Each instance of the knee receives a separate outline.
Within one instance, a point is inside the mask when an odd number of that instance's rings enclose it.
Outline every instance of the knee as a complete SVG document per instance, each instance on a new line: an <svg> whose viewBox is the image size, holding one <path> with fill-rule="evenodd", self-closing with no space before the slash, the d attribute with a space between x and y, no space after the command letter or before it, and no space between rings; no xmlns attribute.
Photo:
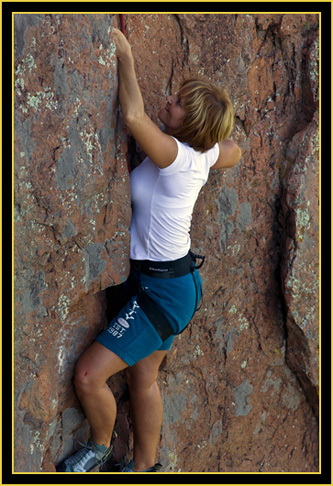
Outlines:
<svg viewBox="0 0 333 486"><path fill-rule="evenodd" d="M85 394L94 391L98 386L98 382L91 371L82 363L81 363L80 358L75 367L74 372L74 386L77 393Z"/></svg>

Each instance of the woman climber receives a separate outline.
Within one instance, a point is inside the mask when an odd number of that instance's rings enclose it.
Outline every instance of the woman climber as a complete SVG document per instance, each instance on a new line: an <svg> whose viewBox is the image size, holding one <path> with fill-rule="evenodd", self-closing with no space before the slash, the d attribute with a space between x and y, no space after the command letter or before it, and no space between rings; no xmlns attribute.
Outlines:
<svg viewBox="0 0 333 486"><path fill-rule="evenodd" d="M119 98L123 120L147 157L131 174L132 212L130 258L131 268L128 280L121 287L121 308L108 326L77 361L74 378L75 390L90 425L91 436L86 446L66 459L56 468L60 472L88 472L107 461L112 451L111 441L116 417L116 403L112 392L106 383L111 376L126 368L134 438L133 460L123 468L123 472L155 472L162 466L155 462L163 414L162 400L157 382L158 369L174 339L189 323L201 300L202 287L195 256L190 250L190 227L193 209L199 193L208 178L210 169L223 169L235 166L242 156L238 146L228 138L233 128L234 117L232 105L224 90L204 81L186 80L177 94L167 96L165 105L157 115L166 128L163 133L145 112L143 100L136 77L130 44L120 30L114 28L112 33L116 48L119 76Z"/></svg>

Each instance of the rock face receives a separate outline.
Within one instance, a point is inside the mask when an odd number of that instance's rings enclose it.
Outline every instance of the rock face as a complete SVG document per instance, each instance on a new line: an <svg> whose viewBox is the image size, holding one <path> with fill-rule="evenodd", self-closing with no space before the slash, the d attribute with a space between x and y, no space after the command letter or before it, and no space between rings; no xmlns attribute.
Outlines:
<svg viewBox="0 0 333 486"><path fill-rule="evenodd" d="M117 104L117 66L110 41L111 15L15 15L15 327L16 457L16 471L51 470L59 454L68 452L74 444L71 433L83 420L73 392L71 380L75 360L104 325L104 301L99 291L126 278L128 271L128 256L130 212L130 193L126 159L126 139Z"/></svg>
<svg viewBox="0 0 333 486"><path fill-rule="evenodd" d="M125 15L126 33L133 48L138 78L149 114L154 120L165 97L187 77L203 77L225 86L235 105L236 123L233 138L242 147L243 159L233 170L212 173L197 202L193 218L192 249L208 256L201 272L204 285L204 304L187 330L176 340L161 369L160 382L165 408L160 454L165 471L202 472L318 472L318 398L319 282L318 243L319 238L318 71L319 45L317 14L224 15L156 15ZM105 303L102 290L123 280L128 272L130 193L126 164L126 135L118 112L116 62L110 37L110 27L118 23L117 15L17 15L15 19L15 408L15 471L54 471L54 465L71 450L76 434L88 434L87 423L73 392L71 380L75 360L105 324ZM119 402L115 461L130 452L131 442L126 387L122 375L109 381ZM131 157L135 162L142 156L130 144Z"/></svg>

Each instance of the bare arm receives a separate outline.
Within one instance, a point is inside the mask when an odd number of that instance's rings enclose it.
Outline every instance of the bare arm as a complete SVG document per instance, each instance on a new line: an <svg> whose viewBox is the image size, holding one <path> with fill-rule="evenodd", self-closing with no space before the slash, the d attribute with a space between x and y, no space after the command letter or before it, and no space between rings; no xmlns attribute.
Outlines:
<svg viewBox="0 0 333 486"><path fill-rule="evenodd" d="M219 143L220 151L219 156L217 162L210 168L215 169L223 169L230 168L236 165L240 160L242 155L241 150L238 145L229 139L225 139L223 142Z"/></svg>
<svg viewBox="0 0 333 486"><path fill-rule="evenodd" d="M116 53L118 61L119 91L119 99L121 107L123 119L125 123L130 122L132 118L138 117L139 118L144 116L144 105L140 89L136 77L133 58L130 45L124 35L117 29L113 29L113 34L116 46Z"/></svg>
<svg viewBox="0 0 333 486"><path fill-rule="evenodd" d="M119 100L124 121L134 137L148 157L157 165L161 168L169 166L175 159L177 155L178 149L176 141L171 137L162 132L145 113L143 100L136 76L133 58L130 45L124 35L117 29L113 29L113 35L116 46L116 53L118 60L119 90Z"/></svg>

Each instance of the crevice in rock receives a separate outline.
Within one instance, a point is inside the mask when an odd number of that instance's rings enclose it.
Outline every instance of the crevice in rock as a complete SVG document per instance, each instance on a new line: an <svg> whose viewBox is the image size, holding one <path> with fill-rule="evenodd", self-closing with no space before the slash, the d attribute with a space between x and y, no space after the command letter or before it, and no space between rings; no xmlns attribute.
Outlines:
<svg viewBox="0 0 333 486"><path fill-rule="evenodd" d="M129 163L131 170L133 170L144 160L145 156L145 155L137 144L133 136L129 134L127 134L127 155Z"/></svg>
<svg viewBox="0 0 333 486"><path fill-rule="evenodd" d="M295 376L303 391L304 395L314 414L318 419L318 394L317 389L306 372L306 362L310 356L307 339L302 330L297 324L293 317L285 290L285 282L288 275L292 275L292 271L298 248L298 244L296 236L296 217L295 210L288 205L289 181L295 161L299 154L298 148L293 147L293 141L295 136L306 129L312 121L317 109L311 79L309 52L315 38L314 30L310 36L305 37L298 43L294 43L291 51L285 42L279 28L270 30L274 41L279 47L289 80L288 89L285 95L285 109L294 111L294 116L290 124L287 138L284 142L284 166L280 168L280 190L276 204L276 218L279 233L277 239L281 255L279 259L276 275L280 283L280 299L284 317L284 328L286 347L286 364Z"/></svg>
<svg viewBox="0 0 333 486"><path fill-rule="evenodd" d="M189 43L187 38L183 27L181 17L180 19L179 15L175 14L174 17L179 27L181 39L181 44L183 47L183 53L184 51L182 64L183 66L187 65L189 57Z"/></svg>
<svg viewBox="0 0 333 486"><path fill-rule="evenodd" d="M310 357L310 353L306 337L300 328L291 318L290 313L288 313L289 322L286 330L287 334L286 345L286 363L289 368L294 374L304 393L305 398L313 411L315 417L319 420L319 414L318 391L315 385L312 383L304 369L306 365L305 361Z"/></svg>
<svg viewBox="0 0 333 486"><path fill-rule="evenodd" d="M285 355L286 364L293 373L301 387L304 393L305 398L313 411L314 415L318 420L319 414L318 392L316 387L311 381L305 370L311 354L308 345L308 341L302 330L298 325L293 317L293 314L289 306L285 286L285 281L292 273L294 262L297 256L298 243L295 236L296 232L295 212L289 207L287 202L288 196L288 174L281 178L280 202L278 216L281 234L280 242L281 248L281 253L278 270L280 283L280 291L281 307L283 308L285 341L286 348Z"/></svg>
<svg viewBox="0 0 333 486"><path fill-rule="evenodd" d="M286 276L286 267L290 274L297 250L297 242L295 239L295 225L294 214L291 209L286 212L287 184L284 178L281 178L280 190L276 197L274 204L271 208L274 213L274 228L271 230L274 235L274 245L275 251L279 256L276 260L275 274L276 288L278 293L277 298L280 305L282 328L285 345L285 363L294 375L301 387L303 391L305 399L313 411L315 417L318 418L318 393L316 388L311 381L304 370L306 369L305 362L309 357L310 353L307 340L302 331L292 317L292 314L289 308L284 288Z"/></svg>
<svg viewBox="0 0 333 486"><path fill-rule="evenodd" d="M313 97L309 75L307 56L308 52L307 46L303 45L299 47L297 53L294 45L293 48L292 58L290 58L290 54L283 49L283 45L281 42L281 51L284 61L286 69L289 74L288 94L286 92L286 110L291 98L293 101L295 113L291 124L286 142L286 147L295 135L305 129L312 119L316 108ZM297 70L298 66L301 69Z"/></svg>

